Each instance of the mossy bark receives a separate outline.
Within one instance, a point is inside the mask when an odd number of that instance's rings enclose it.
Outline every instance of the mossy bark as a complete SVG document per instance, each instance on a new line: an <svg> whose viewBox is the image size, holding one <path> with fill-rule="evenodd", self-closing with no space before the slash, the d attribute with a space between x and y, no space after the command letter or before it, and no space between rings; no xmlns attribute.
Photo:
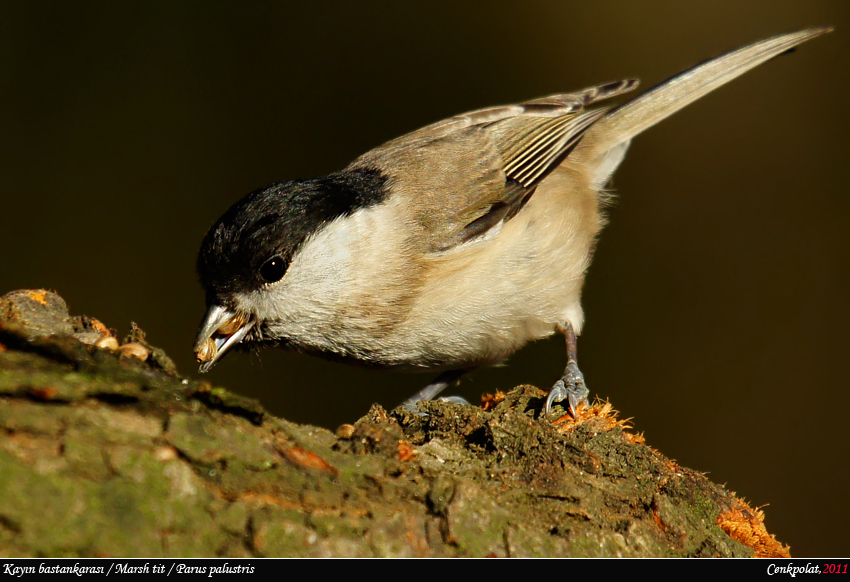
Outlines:
<svg viewBox="0 0 850 582"><path fill-rule="evenodd" d="M527 385L487 402L487 409L440 402L422 404L424 415L375 407L355 424L336 431L296 424L268 415L259 404L203 382L179 377L166 355L147 344L138 330L124 342L144 346L145 352L99 348L95 339L110 332L91 318L69 318L54 294L30 291L0 298L0 557L113 556L117 557L484 556L742 556L782 554L783 549L762 528L760 515L699 473L678 466L628 431L607 405L598 405L556 425L538 418L545 393Z"/></svg>

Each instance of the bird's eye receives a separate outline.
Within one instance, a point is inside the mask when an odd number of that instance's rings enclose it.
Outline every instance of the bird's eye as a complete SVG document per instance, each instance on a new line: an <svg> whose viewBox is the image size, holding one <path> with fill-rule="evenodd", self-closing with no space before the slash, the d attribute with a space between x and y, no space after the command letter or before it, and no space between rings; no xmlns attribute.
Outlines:
<svg viewBox="0 0 850 582"><path fill-rule="evenodd" d="M275 256L265 262L260 269L260 273L263 279L268 283L273 283L278 281L285 275L287 268L287 264L281 256Z"/></svg>

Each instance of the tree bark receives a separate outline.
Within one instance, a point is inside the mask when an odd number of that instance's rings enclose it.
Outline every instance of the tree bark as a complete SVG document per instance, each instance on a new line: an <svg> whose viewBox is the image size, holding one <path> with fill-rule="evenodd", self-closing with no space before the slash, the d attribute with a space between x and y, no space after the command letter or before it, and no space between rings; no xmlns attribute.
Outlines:
<svg viewBox="0 0 850 582"><path fill-rule="evenodd" d="M682 467L643 443L605 402L553 423L538 418L546 393L528 385L488 399L481 408L440 402L423 403L421 414L375 407L354 425L345 425L334 432L270 416L258 403L204 382L180 377L167 355L147 343L138 328L120 344L101 322L85 316L72 318L59 295L39 290L14 292L0 298L0 557L158 557L445 556L568 557L627 556L788 556L788 551L763 529L762 515L701 474Z"/></svg>

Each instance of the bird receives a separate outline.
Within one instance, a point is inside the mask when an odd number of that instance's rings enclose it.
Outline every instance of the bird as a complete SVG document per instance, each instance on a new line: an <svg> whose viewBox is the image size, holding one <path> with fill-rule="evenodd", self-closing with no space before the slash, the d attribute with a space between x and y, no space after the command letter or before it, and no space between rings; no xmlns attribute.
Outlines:
<svg viewBox="0 0 850 582"><path fill-rule="evenodd" d="M589 391L577 361L577 337L583 328L582 288L611 196L607 186L635 136L689 104L753 68L831 30L824 26L776 36L725 54L690 69L621 104L616 99L637 89L638 79L624 79L577 91L468 112L433 124L383 144L361 156L341 171L319 178L277 182L250 193L231 206L204 235L196 268L208 306L193 349L204 373L234 348L280 347L343 362L379 368L438 373L437 378L402 404L413 411L420 401L432 399L465 374L483 366L500 364L530 342L562 333L566 344L566 368L547 395L542 414L548 419L555 403L567 400L573 417L588 401Z"/></svg>

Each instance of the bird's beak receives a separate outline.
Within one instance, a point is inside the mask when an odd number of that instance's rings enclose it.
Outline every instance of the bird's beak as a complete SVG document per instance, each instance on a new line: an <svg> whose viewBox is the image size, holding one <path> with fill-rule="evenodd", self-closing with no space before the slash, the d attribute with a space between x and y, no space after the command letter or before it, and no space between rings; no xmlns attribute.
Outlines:
<svg viewBox="0 0 850 582"><path fill-rule="evenodd" d="M209 308L198 333L194 348L197 361L201 363L199 371L205 374L232 347L240 343L254 326L256 322L249 316L240 312L234 313L218 305L214 305Z"/></svg>

